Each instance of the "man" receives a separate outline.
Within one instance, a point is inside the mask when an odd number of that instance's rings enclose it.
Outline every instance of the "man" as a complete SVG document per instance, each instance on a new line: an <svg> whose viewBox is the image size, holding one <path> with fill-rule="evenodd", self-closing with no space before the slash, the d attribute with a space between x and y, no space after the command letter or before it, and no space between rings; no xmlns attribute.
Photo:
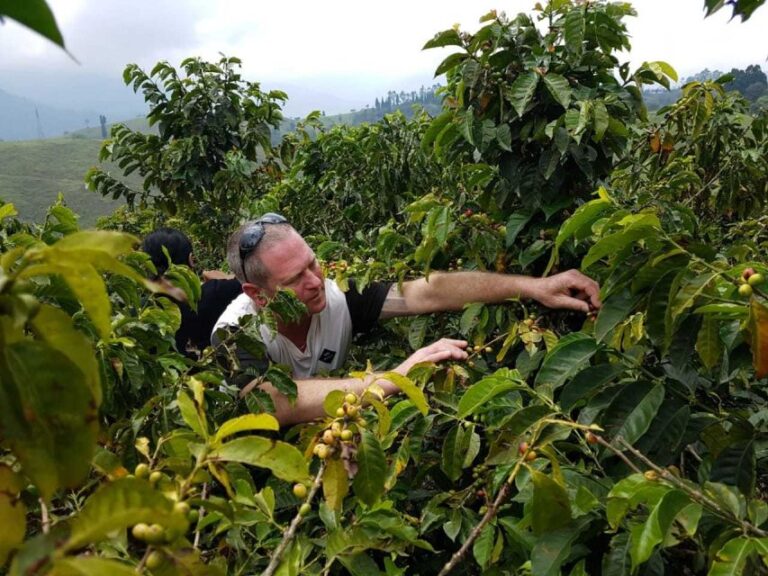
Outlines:
<svg viewBox="0 0 768 576"><path fill-rule="evenodd" d="M333 370L342 366L353 335L368 329L378 320L394 317L460 310L469 302L498 303L511 298L531 298L551 308L564 308L588 312L601 307L598 284L575 269L546 278L539 278L469 271L446 273L433 272L429 277L403 282L400 288L395 284L375 283L360 294L352 282L347 293L342 292L334 282L325 278L313 251L283 217L277 214L266 214L260 219L244 224L229 239L227 253L230 268L241 282L244 293L234 300L217 322L214 329L237 325L238 318L253 313L268 302L280 288L291 289L307 308L307 314L296 323L277 322L277 334L272 334L267 326L259 327L270 359L275 362L290 365L299 390L297 403L292 407L285 397L268 384L261 386L274 399L277 419L284 425L311 420L323 416L323 399L331 390L344 390L361 394L377 377L373 375L364 381L356 378L315 378L317 371ZM417 363L467 359L467 341L442 339L417 351L394 370L404 375ZM398 388L387 380L377 379L386 394L398 393Z"/></svg>
<svg viewBox="0 0 768 576"><path fill-rule="evenodd" d="M229 277L218 271L204 271L201 295L196 311L192 310L188 304L178 298L174 298L181 312L181 325L175 335L176 347L179 352L191 358L196 357L196 352L204 350L210 343L210 337L214 324L230 302L241 293L240 283L237 279ZM142 250L149 255L157 271L156 279L162 281L170 260L174 264L194 267L194 261L192 245L188 237L182 231L172 228L158 228L146 236L142 244Z"/></svg>

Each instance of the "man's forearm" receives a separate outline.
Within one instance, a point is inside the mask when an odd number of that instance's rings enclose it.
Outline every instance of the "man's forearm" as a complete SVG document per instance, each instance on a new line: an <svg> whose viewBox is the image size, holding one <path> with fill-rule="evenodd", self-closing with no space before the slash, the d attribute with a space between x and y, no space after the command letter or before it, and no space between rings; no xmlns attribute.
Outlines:
<svg viewBox="0 0 768 576"><path fill-rule="evenodd" d="M368 375L365 380L357 378L323 378L296 380L297 388L297 401L292 405L286 396L281 393L268 382L258 384L258 380L251 382L269 394L275 405L275 415L281 426L311 421L325 416L323 405L325 397L334 390L340 390L344 392L352 392L360 396L378 378L374 375ZM397 388L385 379L377 381L387 395L397 392ZM240 395L246 395L254 387L250 385L245 387Z"/></svg>
<svg viewBox="0 0 768 576"><path fill-rule="evenodd" d="M402 284L401 302L392 301L393 306L388 309L386 301L381 317L421 314L442 311L461 310L468 302L497 303L516 298L536 298L539 279L525 276L469 271L463 272L443 273L433 272L428 279L420 279L406 282Z"/></svg>

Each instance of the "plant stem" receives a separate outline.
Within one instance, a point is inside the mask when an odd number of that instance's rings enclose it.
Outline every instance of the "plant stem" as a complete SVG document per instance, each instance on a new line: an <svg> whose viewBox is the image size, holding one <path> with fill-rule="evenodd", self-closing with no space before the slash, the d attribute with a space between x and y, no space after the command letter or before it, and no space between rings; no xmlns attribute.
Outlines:
<svg viewBox="0 0 768 576"><path fill-rule="evenodd" d="M512 484L520 470L527 454L530 450L530 447L518 460L515 466L507 480L502 486L493 502L488 505L486 513L480 521L473 529L469 536L458 551L454 553L450 559L442 568L437 576L444 576L450 573L464 558L473 544L477 539L486 525L496 516L500 507L506 500L509 496Z"/></svg>
<svg viewBox="0 0 768 576"><path fill-rule="evenodd" d="M262 576L273 576L279 566L280 561L283 554L294 537L303 517L301 513L297 513L272 556L270 563L262 574ZM309 493L305 501L307 503L311 503L319 489L321 485L325 469L325 461L322 459L321 464Z"/></svg>
<svg viewBox="0 0 768 576"><path fill-rule="evenodd" d="M48 508L45 502L42 498L39 498L39 502L41 510L41 526L43 534L48 534L50 531L50 520Z"/></svg>

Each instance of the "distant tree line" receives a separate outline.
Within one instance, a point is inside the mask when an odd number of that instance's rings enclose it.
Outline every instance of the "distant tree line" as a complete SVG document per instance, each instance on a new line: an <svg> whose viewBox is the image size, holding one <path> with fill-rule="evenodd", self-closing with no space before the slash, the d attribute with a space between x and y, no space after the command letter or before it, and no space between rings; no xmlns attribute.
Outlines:
<svg viewBox="0 0 768 576"><path fill-rule="evenodd" d="M737 91L746 99L752 103L752 110L768 107L768 77L758 64L748 65L745 69L732 68L728 74L716 69L711 71L707 68L693 75L684 78L680 84L684 85L693 82L702 82L710 80L715 80L727 74L733 78L724 85L728 91ZM644 98L649 109L654 110L673 103L680 97L680 88L665 90L657 88L645 91Z"/></svg>

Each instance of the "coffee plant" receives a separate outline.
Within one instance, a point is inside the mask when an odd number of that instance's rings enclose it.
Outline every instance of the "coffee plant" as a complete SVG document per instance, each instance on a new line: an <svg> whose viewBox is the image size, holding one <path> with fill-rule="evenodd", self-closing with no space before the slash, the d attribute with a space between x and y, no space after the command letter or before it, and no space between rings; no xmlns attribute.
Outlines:
<svg viewBox="0 0 768 576"><path fill-rule="evenodd" d="M171 266L166 275L173 288L151 282L152 265L126 231L79 231L76 217L60 200L39 226L21 223L11 204L0 204L0 569L12 575L149 574L559 575L764 574L768 565L768 505L765 501L768 427L768 300L764 206L768 183L766 117L714 82L690 83L679 101L647 119L639 89L642 83L674 80L674 71L664 63L649 63L632 73L614 54L629 45L623 21L632 11L626 4L553 0L530 15L486 14L479 32L444 31L426 45L456 47L437 71L449 74L442 115L391 116L374 126L322 128L312 115L274 151L248 160L254 171L238 185L237 209L227 219L279 209L312 241L326 271L340 283L405 279L434 270L468 269L544 273L576 266L601 282L603 307L590 317L544 310L528 302L467 306L462 313L391 320L353 349L349 369L372 382L362 395L333 391L324 401L325 418L280 431L270 398L257 387L267 380L290 399L297 387L280 366L241 370L234 346L264 355L250 320L193 360L173 349L181 315L169 294L196 304L201 282L187 267ZM201 207L215 215L224 206L208 194L224 181L176 166L164 175L149 171L137 201L168 203L182 224ZM471 344L466 363L416 366L405 376L389 371L414 349L440 336L464 336ZM156 98L153 76L199 91L163 64L150 75L129 67L132 80ZM302 313L296 299L281 291L257 320ZM213 96L195 125L204 132L226 113ZM231 59L215 65L189 59L185 64L217 76L238 63ZM124 227L141 233L149 226L147 214L137 210ZM182 145L189 124L161 130L182 130L162 146ZM384 398L381 380L394 382L403 393ZM113 132L110 154L120 154L121 139L136 136ZM253 146L266 147L266 130L255 130ZM232 156L232 143L221 143L221 157ZM165 176L180 187L162 188Z"/></svg>

